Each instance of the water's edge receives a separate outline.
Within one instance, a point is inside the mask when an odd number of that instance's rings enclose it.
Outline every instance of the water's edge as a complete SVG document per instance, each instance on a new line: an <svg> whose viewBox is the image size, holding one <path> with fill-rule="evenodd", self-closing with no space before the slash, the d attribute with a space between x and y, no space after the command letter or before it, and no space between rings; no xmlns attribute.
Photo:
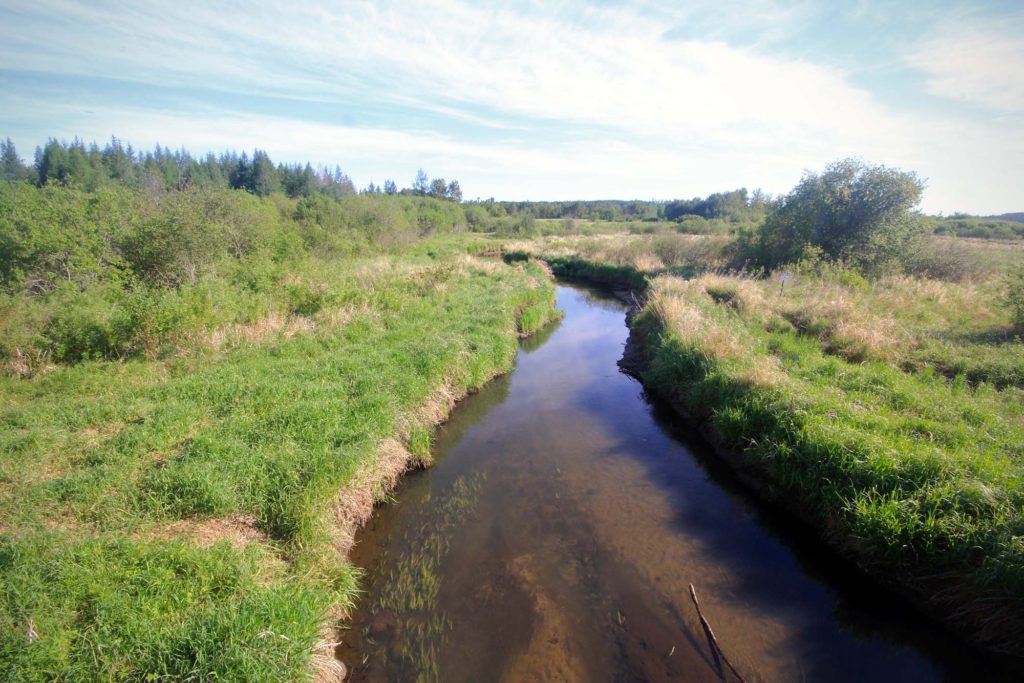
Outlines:
<svg viewBox="0 0 1024 683"><path fill-rule="evenodd" d="M374 516L376 507L386 503L387 496L400 486L407 473L432 467L434 458L418 459L396 435L379 443L377 455L369 465L360 470L337 496L332 509L334 543L346 561L351 563L355 534ZM331 683L348 679L349 666L338 656L338 647L351 616L348 610L338 610L328 615L328 619L321 629L321 641L315 646L312 668L315 683ZM514 371L517 352L506 365L500 367L480 386L456 394L449 385L440 386L414 411L422 416L420 427L436 430L445 424L461 402L482 390L496 380ZM540 327L524 332L519 329L519 311L512 334L521 341L540 335L560 321L561 314L552 298L546 319Z"/></svg>
<svg viewBox="0 0 1024 683"><path fill-rule="evenodd" d="M728 467L740 485L758 501L782 513L811 532L823 552L829 553L839 562L845 563L865 580L874 584L894 601L907 606L970 647L981 656L994 659L999 667L1024 676L1024 659L990 649L985 642L977 640L969 624L927 600L920 590L910 590L898 577L871 571L862 565L856 549L849 540L834 531L818 517L799 505L781 489L772 486L772 479L764 469L750 462L742 453L727 446L707 415L701 415L689 407L666 396L652 383L645 381L652 360L646 335L656 330L645 330L634 323L643 306L644 294L636 290L614 289L614 295L628 305L627 322L629 334L619 367L667 406L683 422L698 432L713 454ZM609 286L583 280L586 286L600 288Z"/></svg>

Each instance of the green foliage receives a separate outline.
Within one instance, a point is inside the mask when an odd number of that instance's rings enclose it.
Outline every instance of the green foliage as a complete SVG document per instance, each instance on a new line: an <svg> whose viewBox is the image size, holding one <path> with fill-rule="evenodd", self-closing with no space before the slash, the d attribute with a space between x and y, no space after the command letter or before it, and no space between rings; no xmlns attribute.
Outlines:
<svg viewBox="0 0 1024 683"><path fill-rule="evenodd" d="M758 226L763 219L766 206L766 198L759 190L749 195L745 188L731 192L715 193L703 199L679 200L670 202L630 200L568 201L540 201L498 202L493 199L471 202L469 206L478 207L493 218L530 216L543 223L542 234L577 234L582 231L605 232L627 231L644 234L673 230L696 234L736 231L740 226L749 227ZM484 224L481 214L474 214L473 224ZM558 229L550 228L554 221L558 221Z"/></svg>
<svg viewBox="0 0 1024 683"><path fill-rule="evenodd" d="M1005 220L997 218L988 218L958 214L943 218L931 218L929 222L935 234L956 237L962 237L1011 240L1024 239L1024 222L1016 220Z"/></svg>
<svg viewBox="0 0 1024 683"><path fill-rule="evenodd" d="M523 336L532 335L548 324L554 319L558 317L559 313L552 311L552 302L541 301L527 306L521 310L517 317L519 334Z"/></svg>
<svg viewBox="0 0 1024 683"><path fill-rule="evenodd" d="M664 209L664 215L666 219L694 224L693 218L702 218L708 221L719 221L726 223L756 224L763 220L767 203L763 194L756 190L751 196L744 187L730 192L715 193L703 199L699 198L669 202ZM685 229L680 231L689 232L692 230Z"/></svg>
<svg viewBox="0 0 1024 683"><path fill-rule="evenodd" d="M556 276L570 280L582 281L600 285L634 289L640 291L646 290L647 283L644 275L631 266L622 266L592 262L581 258L571 256L565 257L552 256L545 259Z"/></svg>
<svg viewBox="0 0 1024 683"><path fill-rule="evenodd" d="M721 218L707 219L697 215L684 215L677 221L676 230L681 233L690 234L723 234L729 232L731 228L730 224Z"/></svg>
<svg viewBox="0 0 1024 683"><path fill-rule="evenodd" d="M13 681L74 680L293 680L306 675L309 654L330 601L330 593L313 591L294 581L276 585L260 583L258 554L238 551L225 543L203 551L180 543L141 543L111 538L65 539L56 533L0 537L0 571L5 583L0 599L0 678ZM30 625L38 637L34 641L26 638Z"/></svg>
<svg viewBox="0 0 1024 683"><path fill-rule="evenodd" d="M503 236L511 236L526 237L535 236L539 229L538 222L530 213L525 213L515 217L510 216L500 218L492 222L489 227L498 235Z"/></svg>
<svg viewBox="0 0 1024 683"><path fill-rule="evenodd" d="M1011 311L1014 325L1017 330L1024 331L1024 264L1020 264L1007 278L1006 291L1006 301Z"/></svg>
<svg viewBox="0 0 1024 683"><path fill-rule="evenodd" d="M913 174L881 166L869 166L857 160L848 159L831 164L820 174L808 173L792 191L773 205L756 240L756 257L763 266L772 267L797 261L807 246L819 247L826 258L845 261L875 272L898 268L900 260L908 256L920 242L926 228L921 218L911 210L919 203L924 184Z"/></svg>
<svg viewBox="0 0 1024 683"><path fill-rule="evenodd" d="M12 140L7 137L0 145L0 181L7 181L30 180L31 176L30 170L24 166Z"/></svg>
<svg viewBox="0 0 1024 683"><path fill-rule="evenodd" d="M824 250L814 245L806 245L799 257L792 267L790 275L809 277L825 283L836 284L856 290L867 291L870 287L869 283L858 270L847 265L841 260L832 261L827 258Z"/></svg>
<svg viewBox="0 0 1024 683"><path fill-rule="evenodd" d="M280 164L275 167L266 151L255 149L251 157L246 153L226 152L218 156L211 153L200 159L183 149L174 151L158 144L152 152L137 152L113 136L102 149L94 142L88 145L77 137L70 143L52 138L36 150L34 164L30 167L23 163L9 138L0 144L0 181L26 180L40 186L59 185L91 191L114 185L136 189L144 187L151 191L170 191L198 188L210 190L236 189L265 197L282 190L291 198L306 197L320 194L336 199L357 194L354 183L339 167L314 169L311 164ZM447 183L438 179L442 186L431 188L429 181L420 189L401 191L406 194L429 195L458 202L462 200L462 191L457 179ZM394 181L387 180L384 189L387 195L399 193ZM379 189L370 184L367 194L379 193Z"/></svg>
<svg viewBox="0 0 1024 683"><path fill-rule="evenodd" d="M333 198L323 193L292 200L277 192L264 197L248 192L195 187L164 193L108 184L90 192L53 183L40 188L21 182L0 182L0 286L4 291L0 360L36 367L51 359L60 362L125 358L141 355L153 358L172 352L181 341L221 324L246 322L268 312L267 295L273 292L280 313L314 316L331 296L310 283L288 281L288 268L311 259L347 258L387 250L406 249L425 236L463 231L467 219L460 204L424 197L376 194Z"/></svg>
<svg viewBox="0 0 1024 683"><path fill-rule="evenodd" d="M657 219L663 216L664 203L635 200L626 201L614 200L582 201L496 201L492 198L479 203L494 217L529 215L539 220L572 218L588 221L628 221L650 219Z"/></svg>

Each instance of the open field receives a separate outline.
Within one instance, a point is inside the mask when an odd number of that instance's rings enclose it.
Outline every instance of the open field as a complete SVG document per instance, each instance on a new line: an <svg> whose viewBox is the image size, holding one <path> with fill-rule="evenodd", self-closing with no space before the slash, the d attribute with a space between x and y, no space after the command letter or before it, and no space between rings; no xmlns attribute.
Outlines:
<svg viewBox="0 0 1024 683"><path fill-rule="evenodd" d="M911 592L920 604L986 647L1020 655L1024 589L1024 347L1004 302L1005 282L992 264L1021 263L1024 252L991 244L955 246L970 255L992 253L995 257L956 281L900 274L869 282L855 272L828 265L791 272L784 288L777 273L765 278L695 269L691 280L665 273L694 263L713 246L703 238L689 238L682 256L667 258L658 238L618 238L510 244L512 252L542 254L560 274L646 291L646 299L632 329L643 350L641 375L646 385L701 423L718 447L761 493L816 524L822 534L877 578Z"/></svg>

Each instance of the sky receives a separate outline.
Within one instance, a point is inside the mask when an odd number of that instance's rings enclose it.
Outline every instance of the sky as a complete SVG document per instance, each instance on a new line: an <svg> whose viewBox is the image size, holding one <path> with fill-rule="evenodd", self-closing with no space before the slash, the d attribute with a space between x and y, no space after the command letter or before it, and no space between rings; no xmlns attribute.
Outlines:
<svg viewBox="0 0 1024 683"><path fill-rule="evenodd" d="M114 135L142 150L160 144L193 152L265 149L274 161L340 165L360 187L390 179L406 187L421 167L432 177L458 178L466 197L509 199L682 199L741 187L785 194L806 173L848 156L915 172L927 182L921 209L931 213L1024 211L1024 2L787 1L531 0L488 4L461 0L344 2L135 2L42 0L0 0L0 138L10 136L24 158L50 137L104 142Z"/></svg>

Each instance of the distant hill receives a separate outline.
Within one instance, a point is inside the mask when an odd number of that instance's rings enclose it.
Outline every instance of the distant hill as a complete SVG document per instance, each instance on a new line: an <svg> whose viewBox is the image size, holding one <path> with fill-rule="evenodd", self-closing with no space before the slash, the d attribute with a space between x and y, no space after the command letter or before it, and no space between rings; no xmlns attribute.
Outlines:
<svg viewBox="0 0 1024 683"><path fill-rule="evenodd" d="M1024 212L1014 212L1012 213L1005 213L1000 215L986 216L985 218L1007 221L1018 222L1024 223Z"/></svg>

